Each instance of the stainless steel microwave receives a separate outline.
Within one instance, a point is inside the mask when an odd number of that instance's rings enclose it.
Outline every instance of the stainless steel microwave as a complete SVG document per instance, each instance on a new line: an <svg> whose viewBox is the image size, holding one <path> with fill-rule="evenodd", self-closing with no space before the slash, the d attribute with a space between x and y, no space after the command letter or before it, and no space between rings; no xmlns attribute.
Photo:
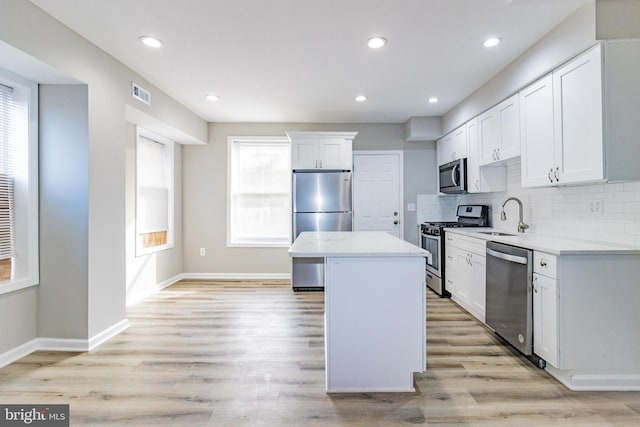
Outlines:
<svg viewBox="0 0 640 427"><path fill-rule="evenodd" d="M467 192L467 170L466 166L467 162L467 158L462 158L439 166L439 191L443 193L452 193L454 194Z"/></svg>

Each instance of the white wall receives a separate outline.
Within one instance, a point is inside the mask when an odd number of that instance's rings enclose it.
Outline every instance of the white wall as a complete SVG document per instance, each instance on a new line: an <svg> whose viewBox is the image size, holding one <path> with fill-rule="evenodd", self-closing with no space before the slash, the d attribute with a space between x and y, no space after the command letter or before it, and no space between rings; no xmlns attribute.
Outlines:
<svg viewBox="0 0 640 427"><path fill-rule="evenodd" d="M67 269L78 274L73 276L63 292L75 293L73 300L45 309L47 319L61 324L43 325L43 329L57 335L51 338L65 338L70 335L77 336L84 327L81 339L88 339L121 322L125 317L126 258L127 202L125 191L127 187L126 152L126 120L142 120L161 128L161 133L185 143L206 142L208 129L206 122L156 88L140 76L45 13L29 1L15 0L0 0L0 40L29 60L0 62L0 67L19 72L11 67L19 65L37 66L42 63L44 68L86 85L87 97L86 115L88 136L80 148L86 152L84 163L86 175L75 185L87 189L78 196L87 200L86 213L82 219L68 224L67 233L85 241L86 248L81 257L75 247L71 257L53 246L41 247L41 257L48 259L47 265L62 270ZM9 294L0 296L0 308L17 303L24 312L7 324L25 323L21 337L0 335L0 351L9 349L33 339L34 325L38 324L38 308L33 306L35 291L30 290L19 295ZM151 91L153 103L147 106L130 98L130 90L132 80ZM67 308L77 303L81 306L70 309L75 315L86 310L85 321L75 328L63 333ZM65 276L62 274L49 274L40 275L42 285ZM79 213L71 209L55 213L67 219L76 217ZM174 256L178 259L171 258L171 263L180 264L181 253ZM42 209L41 217L47 219L48 212ZM60 159L55 159L53 166L59 168ZM12 307L8 312L16 312Z"/></svg>
<svg viewBox="0 0 640 427"><path fill-rule="evenodd" d="M290 262L286 248L231 248L226 246L227 172L227 136L285 136L285 131L359 131L353 146L353 150L405 150L404 163L405 185L404 193L405 211L405 233L412 238L416 228L415 213L406 212L406 203L416 202L416 195L434 189L435 185L430 177L435 161L435 146L433 142L405 142L404 137L404 124L334 124L292 123L210 123L208 146L184 146L183 153L184 268L186 273L273 274L290 274ZM206 257L199 257L199 248L206 248Z"/></svg>

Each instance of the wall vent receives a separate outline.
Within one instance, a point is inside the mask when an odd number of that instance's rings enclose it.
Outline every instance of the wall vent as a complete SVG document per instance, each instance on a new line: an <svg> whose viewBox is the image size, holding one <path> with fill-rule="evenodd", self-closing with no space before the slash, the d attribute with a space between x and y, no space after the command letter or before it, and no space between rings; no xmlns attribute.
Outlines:
<svg viewBox="0 0 640 427"><path fill-rule="evenodd" d="M137 99L142 102L148 105L150 105L150 96L151 98L150 92L144 89L136 83L132 82L132 94L133 98Z"/></svg>

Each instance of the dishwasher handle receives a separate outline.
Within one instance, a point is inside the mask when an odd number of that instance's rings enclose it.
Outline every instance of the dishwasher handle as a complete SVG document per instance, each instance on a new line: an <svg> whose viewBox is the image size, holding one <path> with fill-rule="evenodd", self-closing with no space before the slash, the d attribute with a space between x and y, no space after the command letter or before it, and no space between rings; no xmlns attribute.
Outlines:
<svg viewBox="0 0 640 427"><path fill-rule="evenodd" d="M499 252L489 248L487 248L486 251L487 254L503 260L520 264L527 265L528 261L527 257L522 257L508 254L501 252Z"/></svg>

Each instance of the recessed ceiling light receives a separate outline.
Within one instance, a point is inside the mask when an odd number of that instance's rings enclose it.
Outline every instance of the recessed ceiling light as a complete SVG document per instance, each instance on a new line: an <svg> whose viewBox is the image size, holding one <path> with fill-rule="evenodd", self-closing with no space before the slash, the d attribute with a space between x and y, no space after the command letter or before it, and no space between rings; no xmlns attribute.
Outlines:
<svg viewBox="0 0 640 427"><path fill-rule="evenodd" d="M369 38L367 43L369 47L373 49L377 49L382 47L387 43L387 39L383 37L377 36L375 37Z"/></svg>
<svg viewBox="0 0 640 427"><path fill-rule="evenodd" d="M428 100L429 103L436 103L438 102L438 98L436 97L430 97Z"/></svg>
<svg viewBox="0 0 640 427"><path fill-rule="evenodd" d="M213 94L209 94L205 96L206 100L211 101L217 101L219 100L219 96Z"/></svg>
<svg viewBox="0 0 640 427"><path fill-rule="evenodd" d="M493 38L489 38L483 42L483 46L488 47L493 47L499 44L501 40L500 38L496 37L491 37Z"/></svg>
<svg viewBox="0 0 640 427"><path fill-rule="evenodd" d="M147 46L154 48L158 48L162 46L163 46L163 42L160 40L154 37L150 36L140 36L139 39L141 42Z"/></svg>
<svg viewBox="0 0 640 427"><path fill-rule="evenodd" d="M363 95L359 95L355 97L355 101L359 102L363 102L367 100L367 97Z"/></svg>

